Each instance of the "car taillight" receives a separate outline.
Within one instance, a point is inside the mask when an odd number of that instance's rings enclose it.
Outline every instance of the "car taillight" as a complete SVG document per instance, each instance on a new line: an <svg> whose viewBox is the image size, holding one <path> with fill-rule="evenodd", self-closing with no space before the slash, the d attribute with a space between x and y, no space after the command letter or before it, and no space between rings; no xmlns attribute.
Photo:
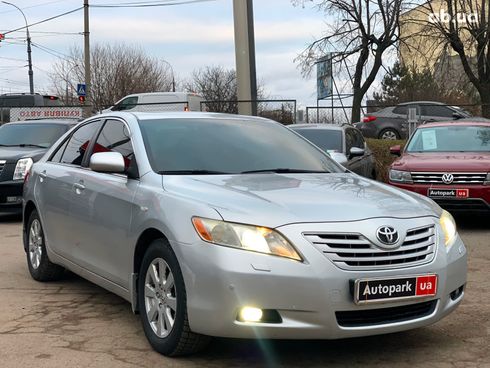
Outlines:
<svg viewBox="0 0 490 368"><path fill-rule="evenodd" d="M362 122L366 123L369 122L375 121L377 119L376 116L365 116L362 120Z"/></svg>

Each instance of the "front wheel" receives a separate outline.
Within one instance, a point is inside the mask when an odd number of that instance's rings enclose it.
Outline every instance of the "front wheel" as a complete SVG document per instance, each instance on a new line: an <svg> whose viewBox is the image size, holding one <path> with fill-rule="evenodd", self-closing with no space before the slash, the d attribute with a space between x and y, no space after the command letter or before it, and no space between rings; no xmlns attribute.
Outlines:
<svg viewBox="0 0 490 368"><path fill-rule="evenodd" d="M178 261L169 244L164 239L153 241L146 252L141 265L138 281L138 302L143 328L146 336L153 348L163 355L172 356L186 355L194 353L204 348L207 344L209 337L193 333L190 329L187 314L187 299L185 285Z"/></svg>
<svg viewBox="0 0 490 368"><path fill-rule="evenodd" d="M29 271L33 279L40 281L53 281L58 280L63 276L64 268L55 264L50 261L47 253L44 232L39 215L35 209L31 214L28 221L26 237L27 243L27 260Z"/></svg>

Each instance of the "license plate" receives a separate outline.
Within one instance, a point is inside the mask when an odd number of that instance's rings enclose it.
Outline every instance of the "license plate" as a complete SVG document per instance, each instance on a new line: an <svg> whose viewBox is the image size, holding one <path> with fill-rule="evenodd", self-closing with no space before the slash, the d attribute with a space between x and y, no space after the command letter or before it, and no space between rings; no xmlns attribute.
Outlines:
<svg viewBox="0 0 490 368"><path fill-rule="evenodd" d="M21 202L22 198L22 197L11 196L7 196L6 199L6 203L16 203Z"/></svg>
<svg viewBox="0 0 490 368"><path fill-rule="evenodd" d="M469 196L469 189L443 189L432 188L428 189L428 196L434 198L454 198L461 199L468 198Z"/></svg>
<svg viewBox="0 0 490 368"><path fill-rule="evenodd" d="M435 296L437 292L437 275L422 275L420 276L412 276L392 278L360 279L355 281L354 299L356 304L361 304L381 302L392 301L407 299L421 298Z"/></svg>

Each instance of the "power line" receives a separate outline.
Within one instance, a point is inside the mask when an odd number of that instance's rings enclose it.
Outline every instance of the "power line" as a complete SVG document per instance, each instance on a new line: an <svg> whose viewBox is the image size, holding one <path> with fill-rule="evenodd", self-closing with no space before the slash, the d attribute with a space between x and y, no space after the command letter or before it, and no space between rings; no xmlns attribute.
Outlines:
<svg viewBox="0 0 490 368"><path fill-rule="evenodd" d="M57 15L31 24L29 24L25 26L17 28L16 29L5 32L4 31L4 35L11 33L30 27L47 22L54 19L73 13L83 9L83 7L79 7L79 8L74 9Z"/></svg>
<svg viewBox="0 0 490 368"><path fill-rule="evenodd" d="M96 8L135 8L156 7L171 6L197 3L215 1L217 0L183 0L179 1L175 0L170 0L166 2L161 1L158 3L151 3L147 2L143 3L131 3L109 4L93 4L89 7Z"/></svg>
<svg viewBox="0 0 490 368"><path fill-rule="evenodd" d="M53 0L55 1L51 1L44 3L33 5L21 8L23 10L39 7L56 3L65 2L67 1L65 0ZM4 14L8 13L15 12L15 10L10 10L6 11L0 12L0 14Z"/></svg>

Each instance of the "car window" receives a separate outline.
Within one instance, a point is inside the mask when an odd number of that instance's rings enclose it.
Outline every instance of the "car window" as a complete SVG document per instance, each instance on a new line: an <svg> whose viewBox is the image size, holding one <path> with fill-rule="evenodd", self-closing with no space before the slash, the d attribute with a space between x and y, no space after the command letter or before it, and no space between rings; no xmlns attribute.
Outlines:
<svg viewBox="0 0 490 368"><path fill-rule="evenodd" d="M39 123L16 123L12 124L3 125L0 129L0 145L5 146L20 146L33 145L48 148L52 146L66 131L66 127L61 124Z"/></svg>
<svg viewBox="0 0 490 368"><path fill-rule="evenodd" d="M129 134L129 132L126 126L123 122L115 120L108 120L101 131L94 146L92 153L105 152L118 152L123 156L125 163L125 167L127 170L129 166L134 158L134 153Z"/></svg>
<svg viewBox="0 0 490 368"><path fill-rule="evenodd" d="M358 130L354 129L347 129L353 132L352 133L354 136L354 147L360 148L363 149L365 148L365 143L364 139L362 135Z"/></svg>
<svg viewBox="0 0 490 368"><path fill-rule="evenodd" d="M250 119L238 119L208 118L204 119L181 118L177 119L151 119L139 121L148 156L153 170L164 174L169 173L182 173L193 171L236 174L253 171L268 171L278 169L286 169L322 172L341 172L341 168L323 152L312 145L283 126L266 120Z"/></svg>
<svg viewBox="0 0 490 368"><path fill-rule="evenodd" d="M55 152L51 157L49 161L56 162L60 162L61 160L61 158L64 152L69 140L67 138L61 146L59 146Z"/></svg>
<svg viewBox="0 0 490 368"><path fill-rule="evenodd" d="M398 106L393 109L393 113L403 115L407 115L408 111L408 106L406 105L401 105L403 106Z"/></svg>
<svg viewBox="0 0 490 368"><path fill-rule="evenodd" d="M426 116L447 117L452 118L454 113L454 111L448 107L447 106L437 105L422 105L421 108L422 115Z"/></svg>
<svg viewBox="0 0 490 368"><path fill-rule="evenodd" d="M303 129L292 129L324 151L329 152L329 151L342 152L342 134L341 130L327 129L312 129L307 128Z"/></svg>
<svg viewBox="0 0 490 368"><path fill-rule="evenodd" d="M455 125L451 126L435 127L419 129L415 132L407 147L407 152L490 152L490 127L483 126Z"/></svg>
<svg viewBox="0 0 490 368"><path fill-rule="evenodd" d="M356 138L354 133L352 129L346 129L345 132L346 148L346 152L349 153L352 147L355 147L356 142Z"/></svg>
<svg viewBox="0 0 490 368"><path fill-rule="evenodd" d="M116 110L118 111L122 111L131 109L135 107L138 103L138 97L136 96L134 97L129 97L124 99L117 105L116 106Z"/></svg>
<svg viewBox="0 0 490 368"><path fill-rule="evenodd" d="M101 124L101 121L94 121L96 122L91 122L82 126L73 133L71 137L68 141L60 162L63 163L77 165L81 165L83 160L84 155L90 144L92 139L99 128Z"/></svg>

